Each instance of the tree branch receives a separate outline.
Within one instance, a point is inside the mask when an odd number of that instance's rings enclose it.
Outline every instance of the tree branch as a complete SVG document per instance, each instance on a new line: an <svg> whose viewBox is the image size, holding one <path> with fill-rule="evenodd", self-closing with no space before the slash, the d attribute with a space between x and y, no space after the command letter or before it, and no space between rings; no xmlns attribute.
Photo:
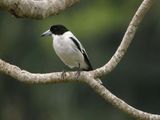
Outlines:
<svg viewBox="0 0 160 120"><path fill-rule="evenodd" d="M0 59L0 73L3 73L12 77L22 82L33 84L56 83L65 82L74 82L78 81L79 82L83 82L87 84L102 97L104 98L106 102L109 102L114 106L124 112L134 117L134 118L146 120L160 120L160 115L153 114L141 111L129 105L114 95L102 85L97 82L96 79L112 71L117 65L123 57L127 50L131 42L138 27L144 16L147 12L151 6L153 4L154 0L144 0L137 11L130 23L121 43L117 50L109 62L105 65L104 66L93 71L85 72L81 72L81 73L78 79L76 79L75 72L67 72L65 77L63 80L61 77L62 72L50 73L43 74L37 73L31 73L27 71L23 70L22 70L18 67L14 65L12 65Z"/></svg>
<svg viewBox="0 0 160 120"><path fill-rule="evenodd" d="M117 97L113 94L107 89L102 85L98 83L93 79L89 79L91 80L88 80L87 84L96 92L103 98L104 98L106 102L110 102L113 106L128 114L133 117L137 119L144 120L160 120L160 115L153 114L145 112L144 112L133 107L129 105L125 102L119 98Z"/></svg>
<svg viewBox="0 0 160 120"><path fill-rule="evenodd" d="M22 17L36 19L40 19L45 18L52 15L55 15L76 3L77 2L80 0L0 0L0 9L5 10L6 10L12 14L17 17Z"/></svg>
<svg viewBox="0 0 160 120"><path fill-rule="evenodd" d="M115 53L109 61L108 63L107 63L103 66L93 71L94 77L100 77L109 73L115 68L124 56L127 51L128 48L134 37L136 31L138 27L145 15L148 11L154 2L156 0L144 0L136 12L131 21L129 25L121 42L121 43Z"/></svg>

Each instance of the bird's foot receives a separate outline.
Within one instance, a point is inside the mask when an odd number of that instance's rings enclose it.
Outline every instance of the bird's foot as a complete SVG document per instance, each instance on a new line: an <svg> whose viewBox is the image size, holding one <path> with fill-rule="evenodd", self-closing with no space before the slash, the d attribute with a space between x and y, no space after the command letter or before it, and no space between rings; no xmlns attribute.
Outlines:
<svg viewBox="0 0 160 120"><path fill-rule="evenodd" d="M81 72L82 71L78 70L75 75L76 75L76 79L77 81L79 77Z"/></svg>
<svg viewBox="0 0 160 120"><path fill-rule="evenodd" d="M62 71L61 77L63 80L66 76L66 71Z"/></svg>

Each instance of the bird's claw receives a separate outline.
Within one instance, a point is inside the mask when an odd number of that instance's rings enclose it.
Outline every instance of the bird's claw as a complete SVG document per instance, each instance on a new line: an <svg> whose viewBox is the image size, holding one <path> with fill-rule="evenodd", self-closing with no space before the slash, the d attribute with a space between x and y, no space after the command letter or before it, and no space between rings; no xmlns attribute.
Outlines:
<svg viewBox="0 0 160 120"><path fill-rule="evenodd" d="M64 71L62 71L61 77L63 80L66 76L66 72Z"/></svg>
<svg viewBox="0 0 160 120"><path fill-rule="evenodd" d="M78 70L75 75L76 75L76 79L77 81L80 75L81 71Z"/></svg>

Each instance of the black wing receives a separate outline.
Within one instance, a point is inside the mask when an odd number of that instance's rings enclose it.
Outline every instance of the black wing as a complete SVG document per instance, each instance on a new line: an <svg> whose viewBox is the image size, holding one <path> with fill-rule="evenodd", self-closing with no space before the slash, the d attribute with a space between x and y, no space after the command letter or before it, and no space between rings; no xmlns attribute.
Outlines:
<svg viewBox="0 0 160 120"><path fill-rule="evenodd" d="M72 37L69 38L74 42L74 43L81 52L82 52L81 46L80 45L77 40Z"/></svg>
<svg viewBox="0 0 160 120"><path fill-rule="evenodd" d="M89 60L89 58L84 48L82 48L81 44L75 39L72 37L70 37L71 39L75 44L82 54L83 54L84 58L85 61L88 66L88 68L84 69L82 69L88 71L93 70L92 66Z"/></svg>
<svg viewBox="0 0 160 120"><path fill-rule="evenodd" d="M93 68L89 60L89 58L85 50L83 48L83 53L82 53L84 57L85 62L87 63L88 67L87 69L83 69L87 71L93 70Z"/></svg>

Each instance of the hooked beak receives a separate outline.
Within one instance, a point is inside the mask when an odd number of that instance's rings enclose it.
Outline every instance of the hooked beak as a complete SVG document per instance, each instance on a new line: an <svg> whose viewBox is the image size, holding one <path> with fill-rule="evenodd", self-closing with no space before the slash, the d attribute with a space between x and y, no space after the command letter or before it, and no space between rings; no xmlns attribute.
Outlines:
<svg viewBox="0 0 160 120"><path fill-rule="evenodd" d="M45 36L49 36L53 34L52 33L50 30L48 30L42 34L41 33L41 37Z"/></svg>

